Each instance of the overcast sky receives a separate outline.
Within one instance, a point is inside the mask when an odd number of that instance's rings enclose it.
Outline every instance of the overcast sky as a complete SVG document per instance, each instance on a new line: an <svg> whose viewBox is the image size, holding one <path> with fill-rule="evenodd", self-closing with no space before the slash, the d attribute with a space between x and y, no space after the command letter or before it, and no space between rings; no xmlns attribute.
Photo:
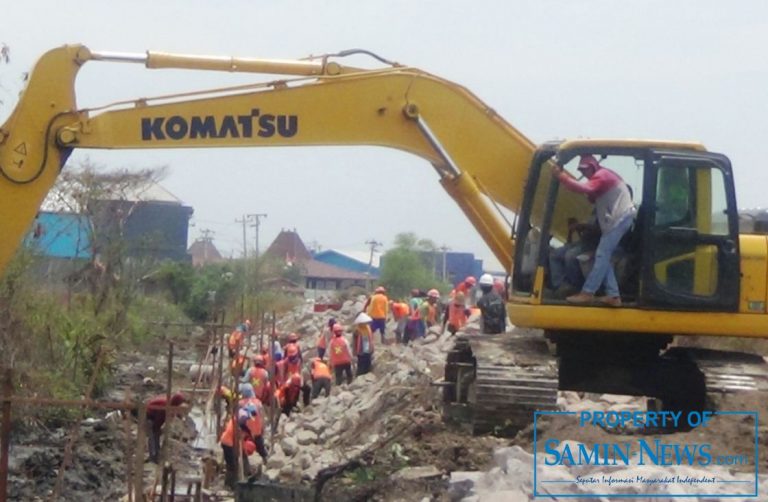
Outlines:
<svg viewBox="0 0 768 502"><path fill-rule="evenodd" d="M466 86L536 143L558 138L587 137L635 137L701 141L711 150L728 154L734 165L740 207L768 206L768 168L764 146L768 129L768 2L761 0L708 1L704 0L571 0L491 1L413 0L391 1L355 0L161 0L105 1L28 0L5 3L0 20L0 41L11 47L11 65L0 65L0 120L5 120L21 86L21 76L45 50L68 43L82 43L94 50L132 52L156 51L266 58L295 58L361 47L392 60L424 70ZM163 185L195 210L189 244L205 229L214 231L214 241L225 254L241 254L243 230L233 221L248 213L269 213L260 228L262 249L284 228L296 229L306 243L328 248L365 249L365 240L376 239L389 248L397 232L410 231L457 251L473 251L493 269L498 266L482 240L438 183L432 167L416 157L382 148L323 148L102 151L78 151L68 163L74 166L86 159L106 167L170 167ZM138 65L90 63L81 71L77 85L79 106L92 106L116 100L253 81L258 77L145 69ZM248 229L249 246L253 247L253 228Z"/></svg>

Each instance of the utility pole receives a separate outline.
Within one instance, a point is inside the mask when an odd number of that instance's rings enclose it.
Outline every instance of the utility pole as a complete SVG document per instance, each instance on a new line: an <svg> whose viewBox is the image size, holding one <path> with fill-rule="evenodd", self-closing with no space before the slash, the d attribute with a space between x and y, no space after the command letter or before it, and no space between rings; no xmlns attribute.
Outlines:
<svg viewBox="0 0 768 502"><path fill-rule="evenodd" d="M248 273L247 256L247 244L246 225L248 221L248 215L244 214L241 220L236 219L235 222L242 224L243 240L243 288L241 294L240 317L241 322L245 317L245 309L246 293L248 284L247 271Z"/></svg>
<svg viewBox="0 0 768 502"><path fill-rule="evenodd" d="M445 245L444 245L439 248L442 252L442 282L446 282L447 277L446 258L446 253L451 249Z"/></svg>
<svg viewBox="0 0 768 502"><path fill-rule="evenodd" d="M372 285L371 282L371 272L373 257L374 254L382 244L382 243L375 240L376 239L366 240L365 244L370 247L370 252L368 266L366 274L367 278L367 287L370 291Z"/></svg>
<svg viewBox="0 0 768 502"><path fill-rule="evenodd" d="M204 263L207 263L208 257L208 250L209 246L212 241L212 235L215 233L209 229L201 229L200 232L202 235L201 239L203 243L204 250L204 254L203 259Z"/></svg>
<svg viewBox="0 0 768 502"><path fill-rule="evenodd" d="M246 228L246 224L248 221L248 215L243 215L242 219L236 219L234 223L238 223L242 224L243 244L243 258L247 260L247 249Z"/></svg>
<svg viewBox="0 0 768 502"><path fill-rule="evenodd" d="M257 214L248 214L247 217L249 221L254 221L254 223L250 226L255 228L255 257L258 258L259 256L259 232L260 222L261 218L266 218L268 215L265 213L259 213Z"/></svg>

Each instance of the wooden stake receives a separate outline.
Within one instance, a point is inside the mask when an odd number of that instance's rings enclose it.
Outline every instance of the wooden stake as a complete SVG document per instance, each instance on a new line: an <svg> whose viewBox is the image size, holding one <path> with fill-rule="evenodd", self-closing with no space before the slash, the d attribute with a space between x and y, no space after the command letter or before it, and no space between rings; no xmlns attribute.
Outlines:
<svg viewBox="0 0 768 502"><path fill-rule="evenodd" d="M144 497L143 473L144 469L144 445L146 438L146 419L147 412L146 405L143 401L138 404L138 421L136 445L134 449L134 496L136 502L142 501Z"/></svg>
<svg viewBox="0 0 768 502"><path fill-rule="evenodd" d="M9 445L11 429L11 399L13 392L13 370L9 368L5 370L3 386L2 419L2 424L0 432L0 440L2 449L0 453L0 502L7 502L7 489L9 456Z"/></svg>

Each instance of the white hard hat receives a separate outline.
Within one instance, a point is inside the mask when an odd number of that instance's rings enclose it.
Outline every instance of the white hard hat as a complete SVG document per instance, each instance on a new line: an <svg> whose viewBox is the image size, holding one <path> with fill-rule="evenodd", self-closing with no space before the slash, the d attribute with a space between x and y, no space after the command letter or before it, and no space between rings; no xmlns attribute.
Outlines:
<svg viewBox="0 0 768 502"><path fill-rule="evenodd" d="M487 285L492 286L494 281L493 282L493 277L489 274L486 273L481 276L479 280L479 284L482 285Z"/></svg>
<svg viewBox="0 0 768 502"><path fill-rule="evenodd" d="M354 321L354 324L361 324L368 323L372 322L372 318L367 314L363 312L361 312L356 318Z"/></svg>

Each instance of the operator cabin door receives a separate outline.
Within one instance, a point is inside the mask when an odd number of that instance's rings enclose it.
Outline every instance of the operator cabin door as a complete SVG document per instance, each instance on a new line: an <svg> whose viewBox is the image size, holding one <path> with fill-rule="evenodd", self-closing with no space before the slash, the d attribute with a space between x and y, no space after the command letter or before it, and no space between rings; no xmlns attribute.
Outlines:
<svg viewBox="0 0 768 502"><path fill-rule="evenodd" d="M734 311L738 308L739 276L738 224L731 166L727 158L719 154L654 152L647 179L645 201L653 201L644 212L645 219L642 300L644 306L689 310Z"/></svg>

